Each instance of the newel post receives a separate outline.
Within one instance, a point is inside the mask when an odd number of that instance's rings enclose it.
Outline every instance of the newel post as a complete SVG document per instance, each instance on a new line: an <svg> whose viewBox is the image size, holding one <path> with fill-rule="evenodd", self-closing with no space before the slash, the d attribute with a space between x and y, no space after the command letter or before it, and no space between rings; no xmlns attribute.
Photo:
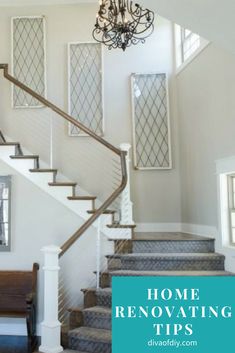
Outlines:
<svg viewBox="0 0 235 353"><path fill-rule="evenodd" d="M129 225L134 224L133 217L133 203L131 202L130 193L130 153L131 145L127 143L123 143L120 145L120 149L127 152L126 158L127 172L127 176L128 178L126 187L122 193L121 198L121 224L127 224Z"/></svg>
<svg viewBox="0 0 235 353"><path fill-rule="evenodd" d="M41 325L41 346L39 347L39 351L45 353L58 353L63 351L63 347L60 345L61 335L61 325L58 319L58 301L59 297L58 293L59 289L59 253L62 251L59 247L53 245L44 247L41 251L44 253L44 268L43 266L44 274L44 319Z"/></svg>

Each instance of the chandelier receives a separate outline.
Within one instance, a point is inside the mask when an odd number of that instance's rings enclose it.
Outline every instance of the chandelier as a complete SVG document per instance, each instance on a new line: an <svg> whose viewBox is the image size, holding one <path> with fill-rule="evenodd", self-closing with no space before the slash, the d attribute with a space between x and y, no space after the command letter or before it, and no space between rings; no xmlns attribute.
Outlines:
<svg viewBox="0 0 235 353"><path fill-rule="evenodd" d="M151 35L154 29L153 20L154 22L154 12L147 9L143 9L139 4L133 4L133 1L125 0L100 0L100 5L98 13L97 12L95 27L92 34L95 40L106 45L109 49L116 48L121 48L123 51L132 44L136 46L139 42L144 43L146 38Z"/></svg>

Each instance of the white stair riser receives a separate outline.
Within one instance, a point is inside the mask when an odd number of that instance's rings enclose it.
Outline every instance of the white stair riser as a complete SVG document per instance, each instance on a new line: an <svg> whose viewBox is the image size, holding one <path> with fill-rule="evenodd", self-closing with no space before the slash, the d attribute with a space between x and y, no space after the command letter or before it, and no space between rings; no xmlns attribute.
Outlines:
<svg viewBox="0 0 235 353"><path fill-rule="evenodd" d="M15 155L15 146L0 146L0 158L4 159L7 158L8 160L9 156L14 155Z"/></svg>
<svg viewBox="0 0 235 353"><path fill-rule="evenodd" d="M130 229L125 229L113 228L109 228L105 227L107 228L106 232L107 236L111 239L131 239L132 237L132 230Z"/></svg>
<svg viewBox="0 0 235 353"><path fill-rule="evenodd" d="M29 172L30 179L35 183L39 185L41 185L48 186L48 182L53 182L53 173L33 173Z"/></svg>
<svg viewBox="0 0 235 353"><path fill-rule="evenodd" d="M105 228L107 228L106 226L108 225L106 224L111 224L112 222L112 215L106 214L102 214L104 215L101 215L100 221L100 225L102 229ZM97 220L94 222L96 227L98 226L98 220ZM91 216L90 214L89 216Z"/></svg>
<svg viewBox="0 0 235 353"><path fill-rule="evenodd" d="M33 159L12 159L8 157L10 160L11 161L7 162L9 165L24 175L28 174L29 173L29 169L34 169L36 161Z"/></svg>
<svg viewBox="0 0 235 353"><path fill-rule="evenodd" d="M48 186L50 189L51 194L56 196L55 197L59 200L62 200L67 199L68 196L72 196L73 192L73 188L69 186L49 186L48 184Z"/></svg>

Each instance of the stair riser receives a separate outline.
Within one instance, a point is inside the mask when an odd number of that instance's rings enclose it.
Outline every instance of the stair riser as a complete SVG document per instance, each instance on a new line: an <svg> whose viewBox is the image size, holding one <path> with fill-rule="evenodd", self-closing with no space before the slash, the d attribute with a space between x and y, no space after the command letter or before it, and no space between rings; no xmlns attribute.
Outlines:
<svg viewBox="0 0 235 353"><path fill-rule="evenodd" d="M53 182L54 178L53 180L53 173L35 173L31 175L31 180L35 183L41 183L39 184L43 183L46 187L48 184L48 182Z"/></svg>
<svg viewBox="0 0 235 353"><path fill-rule="evenodd" d="M205 240L201 241L133 241L133 253L210 253L214 252L214 240Z"/></svg>
<svg viewBox="0 0 235 353"><path fill-rule="evenodd" d="M15 153L15 147L13 146L0 146L0 157L3 158L9 158L10 155L14 155Z"/></svg>
<svg viewBox="0 0 235 353"><path fill-rule="evenodd" d="M89 291L84 292L84 308L88 308L96 306L101 306L111 308L112 298L111 292L107 293L102 292L102 293L97 292L87 290Z"/></svg>
<svg viewBox="0 0 235 353"><path fill-rule="evenodd" d="M122 259L121 262L123 271L124 270L149 271L153 270L158 271L178 271L176 270L184 271L188 271L192 270L199 271L209 271L224 270L224 259L212 260L193 260L195 259L187 260L168 260L152 259L136 260Z"/></svg>
<svg viewBox="0 0 235 353"><path fill-rule="evenodd" d="M114 258L110 257L109 259L108 257L108 270L111 270L122 269L122 264L120 259L118 258Z"/></svg>
<svg viewBox="0 0 235 353"><path fill-rule="evenodd" d="M116 240L114 241L114 245L115 253L118 254L123 254L132 253L133 247L133 241L131 240Z"/></svg>
<svg viewBox="0 0 235 353"><path fill-rule="evenodd" d="M112 283L112 278L121 275L111 274L113 273L107 274L108 273L103 273L101 276L101 282L100 280L101 286L101 288L104 288L111 287ZM220 273L222 274L215 273L214 277L215 276L228 276L228 274ZM127 277L134 274L125 274L127 275L122 274L121 276L123 277ZM202 272L201 275L204 273L205 276L207 271L204 272ZM139 276L142 277L142 276L143 275Z"/></svg>
<svg viewBox="0 0 235 353"><path fill-rule="evenodd" d="M109 215L104 214L102 215L101 216L99 221L98 220L93 223L97 226L98 226L98 223L100 220L100 226L102 227L106 227L106 225L112 223L112 217L114 216L107 214ZM90 214L89 216L91 216Z"/></svg>
<svg viewBox="0 0 235 353"><path fill-rule="evenodd" d="M69 335L69 348L73 350L83 351L85 352L89 352L94 353L92 352L101 353L111 353L111 343L109 343L94 341L87 339L82 339L78 337Z"/></svg>
<svg viewBox="0 0 235 353"><path fill-rule="evenodd" d="M49 190L50 188L50 193L54 195L58 195L58 197L59 197L66 200L67 202L67 197L70 195L72 195L73 189L72 187L68 186L55 187L51 186L48 185Z"/></svg>
<svg viewBox="0 0 235 353"><path fill-rule="evenodd" d="M76 207L77 211L78 209L79 211L84 213L84 217L87 219L89 215L87 215L87 209L91 208L92 207L93 207L92 201L82 200L79 200L75 201L69 201L70 203L72 202L73 206ZM67 200L67 198L66 195L68 195L68 192L67 193L65 196ZM70 194L71 194L71 190L69 193Z"/></svg>
<svg viewBox="0 0 235 353"><path fill-rule="evenodd" d="M108 307L110 308L112 305L112 298L111 293L107 294L103 294L101 295L97 294L96 299L97 297L96 301L97 299L97 304L95 305L99 306Z"/></svg>
<svg viewBox="0 0 235 353"><path fill-rule="evenodd" d="M12 167L22 172L29 171L29 169L39 168L38 167L33 159L13 159L9 161L8 160L8 164L14 166ZM8 157L9 159L9 156Z"/></svg>
<svg viewBox="0 0 235 353"><path fill-rule="evenodd" d="M110 275L107 273L101 273L100 278L100 284L101 288L106 288L111 286L111 284Z"/></svg>
<svg viewBox="0 0 235 353"><path fill-rule="evenodd" d="M133 229L126 229L110 228L106 227L106 234L108 235L109 239L115 240L118 239L124 239L122 240L131 239L133 236Z"/></svg>
<svg viewBox="0 0 235 353"><path fill-rule="evenodd" d="M103 329L111 330L111 315L106 315L98 313L84 312L83 314L84 326L89 327Z"/></svg>

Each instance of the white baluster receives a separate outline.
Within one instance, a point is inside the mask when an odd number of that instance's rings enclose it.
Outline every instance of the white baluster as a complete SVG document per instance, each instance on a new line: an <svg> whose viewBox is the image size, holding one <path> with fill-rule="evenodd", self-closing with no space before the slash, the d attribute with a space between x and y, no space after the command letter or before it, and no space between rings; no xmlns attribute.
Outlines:
<svg viewBox="0 0 235 353"><path fill-rule="evenodd" d="M98 219L97 235L96 248L96 284L98 290L100 287L100 267L101 253L100 249L101 233L101 215Z"/></svg>
<svg viewBox="0 0 235 353"><path fill-rule="evenodd" d="M52 245L44 247L41 251L45 254L44 255L45 260L43 269L44 271L44 320L41 325L41 346L39 347L39 351L45 353L58 353L63 351L63 347L60 345L61 331L61 325L58 319L58 307L59 287L58 283L59 279L59 254L62 250L58 247Z"/></svg>
<svg viewBox="0 0 235 353"><path fill-rule="evenodd" d="M53 116L51 116L50 121L50 168L53 169Z"/></svg>
<svg viewBox="0 0 235 353"><path fill-rule="evenodd" d="M131 145L127 143L123 143L120 145L120 149L127 152L126 158L127 172L127 176L128 178L126 187L122 193L121 198L121 219L120 223L123 224L130 224L128 225L134 224L133 217L133 203L131 202L130 193L130 153Z"/></svg>

